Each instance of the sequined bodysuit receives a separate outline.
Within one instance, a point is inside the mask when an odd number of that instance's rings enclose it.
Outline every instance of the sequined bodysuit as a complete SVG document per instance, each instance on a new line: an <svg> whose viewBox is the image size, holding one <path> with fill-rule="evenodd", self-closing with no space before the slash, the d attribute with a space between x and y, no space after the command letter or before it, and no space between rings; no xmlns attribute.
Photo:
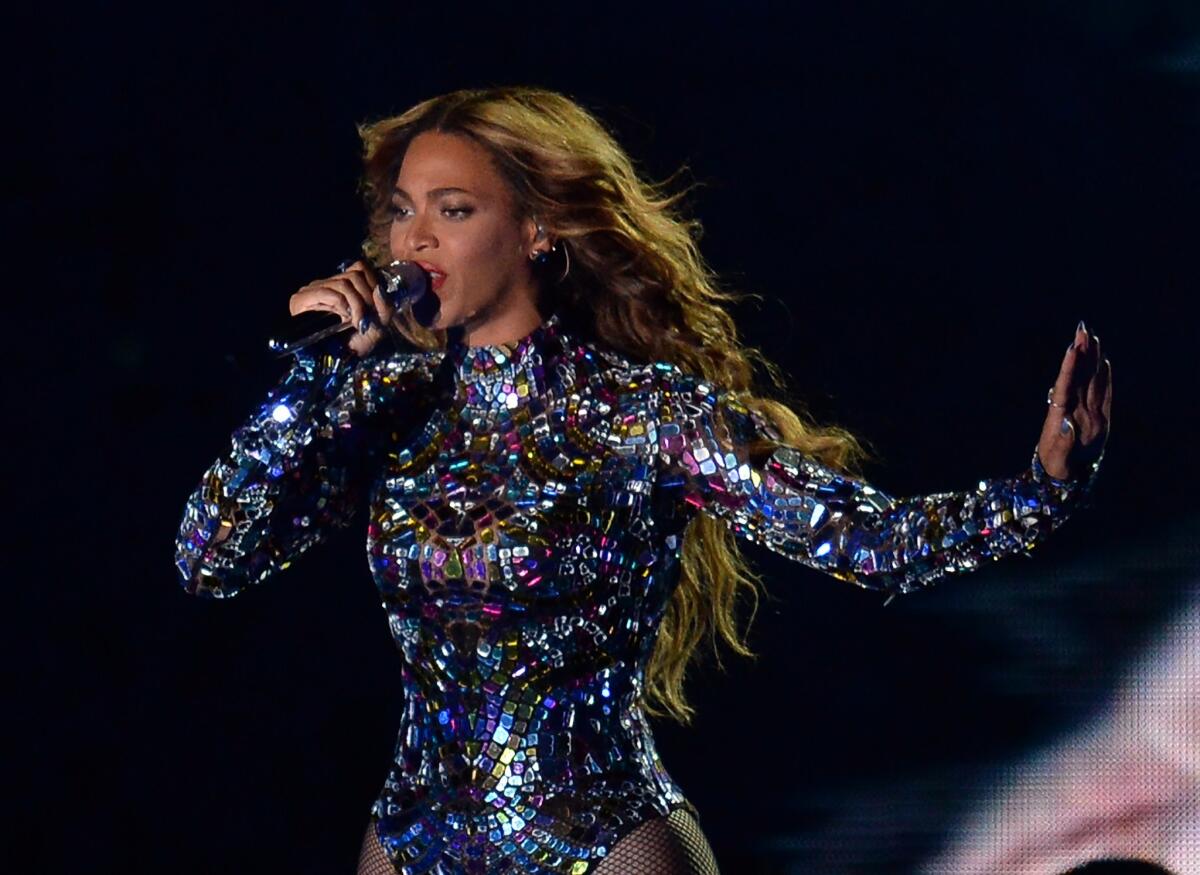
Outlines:
<svg viewBox="0 0 1200 875"><path fill-rule="evenodd" d="M406 708L391 768L372 813L379 841L399 872L590 873L630 829L687 803L661 763L640 701L656 631L678 577L683 530L695 512L713 513L741 537L846 581L893 592L909 591L1036 545L1065 519L1087 484L1052 480L1036 462L1017 477L980 482L975 490L895 500L783 446L755 465L746 451L753 438L774 436L770 426L728 394L668 363L636 363L583 339L554 317L511 346L451 347L447 353L381 350L360 361L348 353L301 354L266 401L234 434L230 451L211 466L187 504L177 544L177 566L189 593L229 597L281 570L366 504L368 562L401 655Z"/></svg>

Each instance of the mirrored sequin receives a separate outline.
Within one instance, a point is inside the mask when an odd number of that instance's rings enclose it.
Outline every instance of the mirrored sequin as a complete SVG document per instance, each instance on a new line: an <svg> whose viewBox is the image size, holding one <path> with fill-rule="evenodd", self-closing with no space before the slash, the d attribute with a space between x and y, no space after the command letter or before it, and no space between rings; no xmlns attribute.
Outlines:
<svg viewBox="0 0 1200 875"><path fill-rule="evenodd" d="M637 363L577 338L553 318L515 344L424 353L385 351L365 360L300 355L264 404L234 433L230 451L212 465L187 503L176 547L177 567L188 592L228 597L279 572L336 529L350 525L360 498L367 499L367 558L402 660L405 711L389 773L372 811L387 856L410 872L491 871L503 860L519 861L520 871L583 875L636 825L686 802L658 756L642 700L653 639L678 579L683 532L697 511L719 518L740 538L864 587L902 593L1034 546L1063 521L1086 488L1050 480L1036 463L1014 478L981 481L975 490L896 500L784 445L760 465L751 464L746 446L759 439L782 443L770 423L719 388L668 363ZM397 415L432 395L440 380L451 387L449 402L414 424Z"/></svg>

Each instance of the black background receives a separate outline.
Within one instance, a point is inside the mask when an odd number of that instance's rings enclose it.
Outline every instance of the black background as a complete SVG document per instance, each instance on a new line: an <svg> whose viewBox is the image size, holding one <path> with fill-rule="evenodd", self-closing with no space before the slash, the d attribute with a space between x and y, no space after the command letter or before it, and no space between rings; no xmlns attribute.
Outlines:
<svg viewBox="0 0 1200 875"><path fill-rule="evenodd" d="M264 587L226 604L187 599L176 582L171 545L188 492L281 371L263 347L293 290L355 251L362 232L355 125L458 87L519 83L563 90L599 115L652 178L688 165L707 258L729 284L764 297L736 308L743 335L780 364L813 413L868 438L879 456L870 479L892 495L966 488L982 477L1015 474L1028 463L1045 412L1044 397L1079 318L1099 333L1115 372L1115 419L1104 474L1093 501L1030 561L1017 559L894 603L750 549L771 591L751 636L760 660L697 668L690 692L700 714L692 727L659 726L659 752L694 802L725 871L906 871L938 847L995 767L1093 715L1118 675L1183 597L1195 556L1195 325L1200 177L1200 7L1190 3L756 4L734 10L642 5L408 6L44 9L25 12L10 36L5 215L10 228L9 521L15 697L12 855L36 855L42 872L350 872L400 722L399 663L367 572L357 526Z"/></svg>

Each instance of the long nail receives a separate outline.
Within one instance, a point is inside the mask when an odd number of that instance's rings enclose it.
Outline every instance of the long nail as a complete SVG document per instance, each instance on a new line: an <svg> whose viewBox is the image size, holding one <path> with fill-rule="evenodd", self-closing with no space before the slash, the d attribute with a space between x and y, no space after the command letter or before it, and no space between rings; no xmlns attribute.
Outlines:
<svg viewBox="0 0 1200 875"><path fill-rule="evenodd" d="M359 321L358 328L360 334L366 334L370 327L371 321L369 316L365 316Z"/></svg>
<svg viewBox="0 0 1200 875"><path fill-rule="evenodd" d="M1086 333L1087 330L1084 321L1081 319L1078 324L1076 331L1078 332L1082 332Z"/></svg>
<svg viewBox="0 0 1200 875"><path fill-rule="evenodd" d="M1060 432L1064 437L1072 432L1072 426L1070 420L1064 417L1060 425Z"/></svg>

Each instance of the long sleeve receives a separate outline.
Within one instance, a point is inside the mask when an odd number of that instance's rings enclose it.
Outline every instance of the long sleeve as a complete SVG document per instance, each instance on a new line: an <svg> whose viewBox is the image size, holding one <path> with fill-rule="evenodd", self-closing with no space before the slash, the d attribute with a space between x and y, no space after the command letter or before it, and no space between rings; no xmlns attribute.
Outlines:
<svg viewBox="0 0 1200 875"><path fill-rule="evenodd" d="M382 430L374 417L399 392L411 387L415 355L357 360L351 353L300 353L263 404L233 433L230 450L211 465L187 501L176 544L176 564L186 592L218 598L229 597L289 566L302 553L351 521L368 485L366 481Z"/></svg>
<svg viewBox="0 0 1200 875"><path fill-rule="evenodd" d="M1101 461L1095 461L1087 480L1061 481L1047 475L1035 452L1030 467L1013 478L980 481L974 489L897 499L786 446L778 446L761 465L750 462L749 446L760 440L782 443L770 423L710 384L666 366L659 401L660 484L671 502L685 511L697 509L725 521L735 535L826 573L871 589L904 593L929 586L943 576L973 570L988 561L1031 550L1057 528L1090 490Z"/></svg>

